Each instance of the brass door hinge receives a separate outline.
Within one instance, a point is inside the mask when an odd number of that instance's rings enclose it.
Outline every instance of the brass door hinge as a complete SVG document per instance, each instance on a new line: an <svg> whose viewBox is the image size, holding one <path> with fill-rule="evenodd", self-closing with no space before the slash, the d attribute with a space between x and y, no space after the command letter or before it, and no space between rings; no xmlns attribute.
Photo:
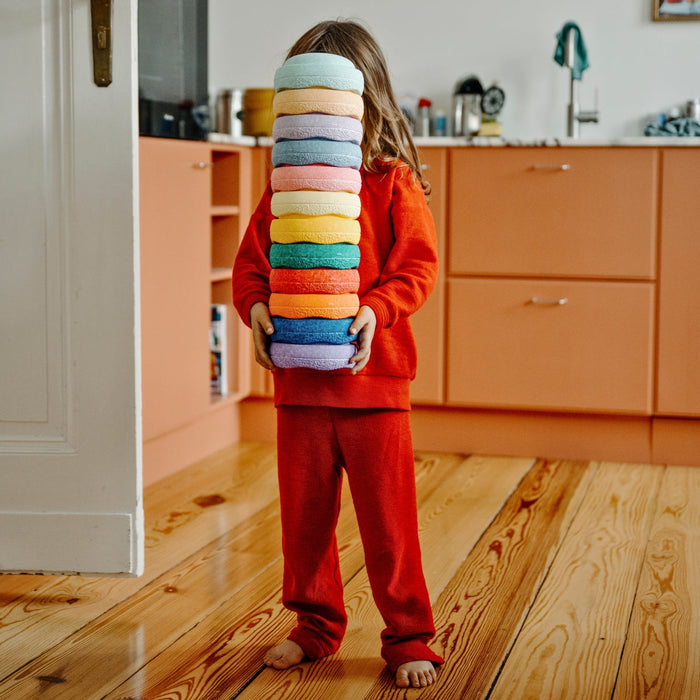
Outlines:
<svg viewBox="0 0 700 700"><path fill-rule="evenodd" d="M112 0L91 0L92 47L93 59L93 77L95 84L99 87L108 87L112 81L112 39L111 34Z"/></svg>

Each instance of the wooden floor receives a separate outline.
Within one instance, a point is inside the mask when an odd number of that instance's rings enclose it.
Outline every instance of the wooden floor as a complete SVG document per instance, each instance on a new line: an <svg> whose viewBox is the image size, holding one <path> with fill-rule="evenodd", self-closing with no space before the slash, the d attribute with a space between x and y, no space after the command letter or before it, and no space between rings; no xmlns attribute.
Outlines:
<svg viewBox="0 0 700 700"><path fill-rule="evenodd" d="M381 624L370 594L351 502L345 493L338 534L350 622L343 648L334 656L281 673L262 667L261 658L267 647L283 638L293 621L280 604L281 564L274 448L244 442L149 488L146 494L146 573L139 579L0 576L0 699L45 698L135 700L400 698L585 699L700 699L700 468L430 454L416 455L419 513L425 573L432 596L438 631L433 647L447 658L435 685L423 691L395 689L378 655Z"/></svg>

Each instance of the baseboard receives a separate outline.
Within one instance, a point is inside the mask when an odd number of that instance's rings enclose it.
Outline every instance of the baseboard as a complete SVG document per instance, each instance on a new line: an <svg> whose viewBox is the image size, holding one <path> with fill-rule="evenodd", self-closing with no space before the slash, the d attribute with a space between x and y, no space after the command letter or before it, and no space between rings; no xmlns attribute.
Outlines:
<svg viewBox="0 0 700 700"><path fill-rule="evenodd" d="M492 411L435 407L415 407L412 412L412 422L414 445L417 450L435 450L475 454L528 456L536 457L649 463L651 458L650 418L640 417L509 411Z"/></svg>
<svg viewBox="0 0 700 700"><path fill-rule="evenodd" d="M43 573L121 576L138 575L142 573L143 562L139 550L142 546L134 531L134 522L130 513L88 513L0 512L0 532L12 535L0 538L0 569L5 573Z"/></svg>
<svg viewBox="0 0 700 700"><path fill-rule="evenodd" d="M655 462L675 465L700 466L700 420L680 418L654 418L652 425L652 458Z"/></svg>
<svg viewBox="0 0 700 700"><path fill-rule="evenodd" d="M250 397L240 403L240 427L242 440L261 442L276 442L276 415L272 398Z"/></svg>
<svg viewBox="0 0 700 700"><path fill-rule="evenodd" d="M240 404L235 401L227 401L213 406L203 415L191 423L165 434L144 442L143 449L143 457L144 487L182 469L214 452L242 439L241 438L239 410Z"/></svg>
<svg viewBox="0 0 700 700"><path fill-rule="evenodd" d="M453 452L467 454L504 455L643 463L700 465L700 420L606 415L484 410L435 406L415 406L411 414L414 448L419 451ZM274 406L270 398L248 398L241 403L241 440L274 442L276 438Z"/></svg>

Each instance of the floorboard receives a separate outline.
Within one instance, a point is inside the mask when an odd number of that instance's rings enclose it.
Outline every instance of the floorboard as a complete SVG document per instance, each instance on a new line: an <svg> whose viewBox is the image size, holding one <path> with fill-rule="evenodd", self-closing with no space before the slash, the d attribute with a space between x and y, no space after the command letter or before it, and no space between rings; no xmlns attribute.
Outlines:
<svg viewBox="0 0 700 700"><path fill-rule="evenodd" d="M73 700L203 700L437 698L531 699L696 700L700 690L700 469L678 466L621 464L429 453L416 455L419 524L424 566L438 631L432 646L447 659L434 686L425 690L397 689L379 656L379 633L384 626L373 603L349 491L345 487L337 533L349 619L347 636L338 654L282 672L264 668L261 659L267 648L284 637L294 621L281 602L282 564L274 446L260 443L239 443L147 488L144 498L146 517L146 572L140 579L103 579L74 577L0 576L0 700L68 699Z"/></svg>
<svg viewBox="0 0 700 700"><path fill-rule="evenodd" d="M519 700L554 700L568 695L592 700L611 697L625 639L627 626L656 501L662 468L649 466L608 464L598 469L584 502L574 518L553 564L509 656L491 696L495 699L512 698Z"/></svg>
<svg viewBox="0 0 700 700"><path fill-rule="evenodd" d="M479 698L485 696L508 648L534 598L546 571L569 524L571 515L570 502L581 497L578 487L587 472L584 464L572 462L548 462L543 460L534 465L517 490L505 504L460 568L434 607L437 620L437 651L447 659L439 683L423 691L421 698ZM369 697L377 697L382 686L379 682Z"/></svg>
<svg viewBox="0 0 700 700"><path fill-rule="evenodd" d="M672 467L665 471L644 562L644 567L638 588L614 697L618 700L629 698L652 699L697 700L700 696L700 509L697 504L697 496L700 492L700 469Z"/></svg>

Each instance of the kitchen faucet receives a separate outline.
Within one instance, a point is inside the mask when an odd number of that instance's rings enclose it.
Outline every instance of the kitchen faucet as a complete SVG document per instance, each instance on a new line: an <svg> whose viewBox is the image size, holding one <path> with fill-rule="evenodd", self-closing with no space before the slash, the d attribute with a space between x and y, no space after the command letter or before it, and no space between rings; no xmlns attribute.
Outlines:
<svg viewBox="0 0 700 700"><path fill-rule="evenodd" d="M577 98L577 88L575 84L574 69L576 54L575 44L576 36L573 29L568 30L564 66L570 69L570 93L569 104L567 110L567 137L579 138L580 134L580 122L593 122L597 123L599 118L599 111L597 108L597 91L596 94L596 109L592 110L581 110Z"/></svg>

